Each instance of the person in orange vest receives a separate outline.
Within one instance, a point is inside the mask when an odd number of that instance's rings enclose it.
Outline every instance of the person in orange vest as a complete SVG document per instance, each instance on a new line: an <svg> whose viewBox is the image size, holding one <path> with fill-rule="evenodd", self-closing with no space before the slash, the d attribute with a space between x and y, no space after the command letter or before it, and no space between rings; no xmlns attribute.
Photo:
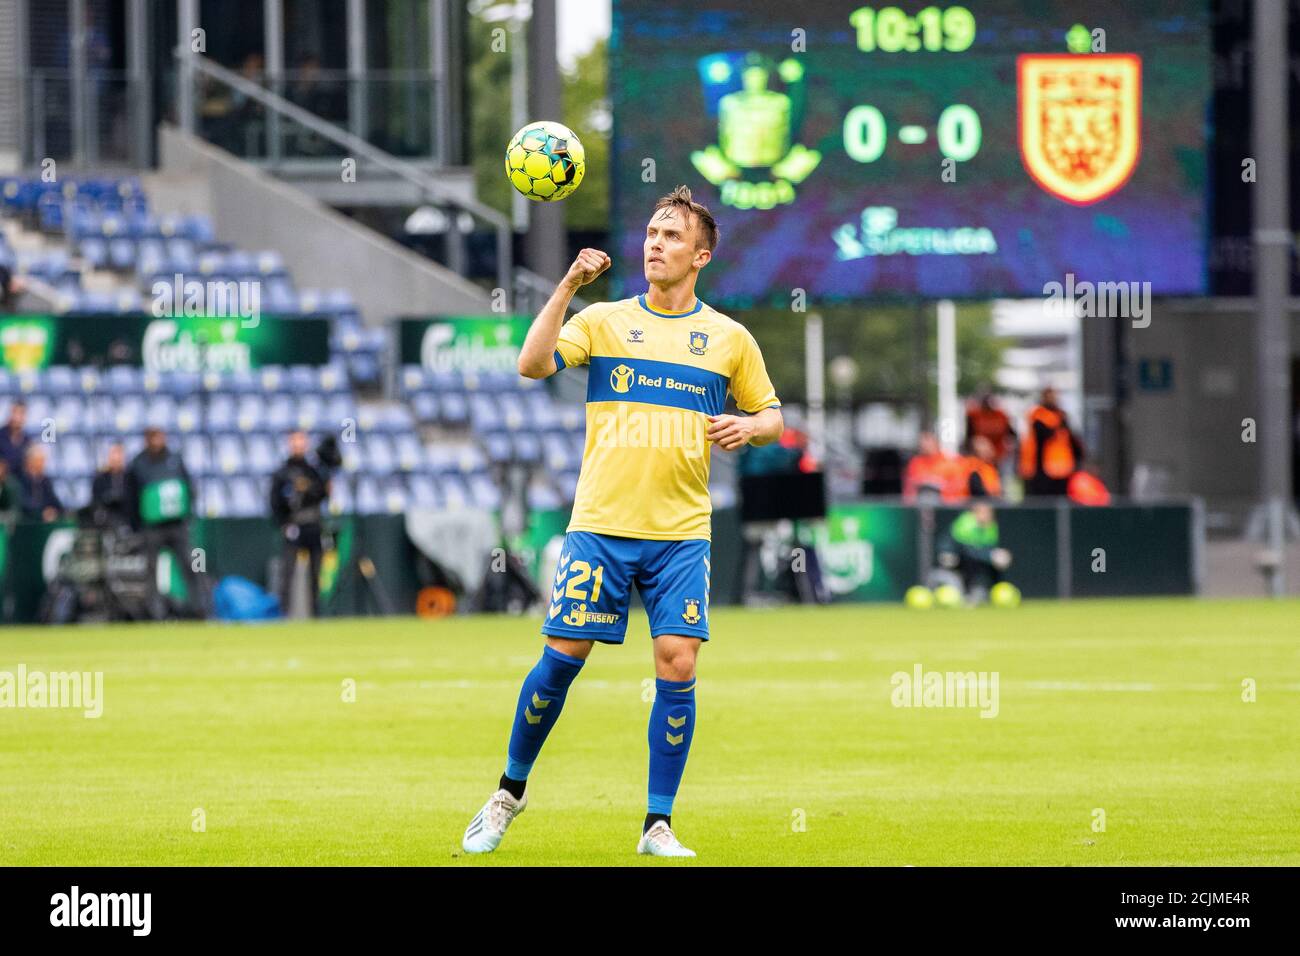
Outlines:
<svg viewBox="0 0 1300 956"><path fill-rule="evenodd" d="M915 501L920 496L939 497L950 487L959 460L943 451L933 432L922 432L919 437L917 453L911 458L905 470L903 492L905 501Z"/></svg>
<svg viewBox="0 0 1300 956"><path fill-rule="evenodd" d="M1031 409L1027 417L1025 433L1020 448L1019 468L1027 496L1059 496L1068 494L1068 480L1082 464L1083 450L1081 443L1070 427L1064 412L1057 403L1057 396L1054 388L1048 387L1042 391L1040 404Z"/></svg>
<svg viewBox="0 0 1300 956"><path fill-rule="evenodd" d="M992 443L993 450L992 464L999 469L1017 436L1009 417L996 403L992 392L986 389L979 397L968 402L966 414L966 433L968 441L972 441L977 436L982 436Z"/></svg>
<svg viewBox="0 0 1300 956"><path fill-rule="evenodd" d="M942 499L948 503L959 503L972 499L1001 497L1001 479L998 471L993 443L983 435L977 435L968 443L970 453L957 458L942 489Z"/></svg>
<svg viewBox="0 0 1300 956"><path fill-rule="evenodd" d="M972 454L965 458L966 491L971 499L984 497L999 498L1002 491L1000 475L998 469L998 456L993 441L983 435L976 434L970 441Z"/></svg>

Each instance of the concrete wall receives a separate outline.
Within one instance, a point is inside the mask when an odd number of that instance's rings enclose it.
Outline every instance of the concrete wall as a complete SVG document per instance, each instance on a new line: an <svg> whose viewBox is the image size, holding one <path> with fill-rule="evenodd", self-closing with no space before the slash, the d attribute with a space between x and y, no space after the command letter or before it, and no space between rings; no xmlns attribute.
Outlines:
<svg viewBox="0 0 1300 956"><path fill-rule="evenodd" d="M1129 392L1125 413L1129 465L1125 479L1130 482L1145 469L1152 494L1195 495L1204 496L1209 530L1237 531L1257 496L1259 444L1242 441L1242 420L1259 416L1253 317L1245 300L1211 302L1157 303L1149 328L1124 328L1121 333L1127 365L1125 379ZM1300 310L1293 308L1291 333L1292 355L1300 354ZM1149 373L1158 373L1166 360L1170 374L1166 388L1158 374L1150 374L1144 388L1141 367L1145 359Z"/></svg>
<svg viewBox="0 0 1300 956"><path fill-rule="evenodd" d="M218 238L248 250L273 249L280 251L299 288L346 288L351 292L368 324L380 324L399 314L487 313L491 303L487 292L462 277L320 203L254 167L173 126L159 127L159 165L162 178L175 183L178 177L190 178L205 195L195 197L190 206L210 212Z"/></svg>

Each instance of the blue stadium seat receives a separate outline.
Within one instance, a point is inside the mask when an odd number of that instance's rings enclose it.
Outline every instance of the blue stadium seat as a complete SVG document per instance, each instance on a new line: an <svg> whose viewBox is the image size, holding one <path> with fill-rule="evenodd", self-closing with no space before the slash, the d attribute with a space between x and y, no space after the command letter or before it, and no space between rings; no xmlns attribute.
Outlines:
<svg viewBox="0 0 1300 956"><path fill-rule="evenodd" d="M263 427L275 433L280 434L286 433L297 426L297 403L292 395L282 393L263 397L264 407Z"/></svg>
<svg viewBox="0 0 1300 956"><path fill-rule="evenodd" d="M349 377L358 384L370 386L378 383L380 366L376 357L370 354L358 352L351 354L348 358Z"/></svg>
<svg viewBox="0 0 1300 956"><path fill-rule="evenodd" d="M317 389L319 373L315 366L297 364L289 367L288 372L288 389L295 393L311 392Z"/></svg>
<svg viewBox="0 0 1300 956"><path fill-rule="evenodd" d="M200 500L199 504L200 512L209 517L227 517L230 512L229 500L224 481L218 478L208 478L200 483Z"/></svg>
<svg viewBox="0 0 1300 956"><path fill-rule="evenodd" d="M330 514L344 514L353 512L353 500L349 482L341 478L337 478L331 482L329 499L326 506Z"/></svg>
<svg viewBox="0 0 1300 956"><path fill-rule="evenodd" d="M508 463L513 455L513 449L508 436L497 433L485 433L483 437L486 453L491 464L501 464Z"/></svg>
<svg viewBox="0 0 1300 956"><path fill-rule="evenodd" d="M378 481L367 476L361 476L356 483L356 497L354 505L357 513L362 514L376 514L385 512L380 485Z"/></svg>
<svg viewBox="0 0 1300 956"><path fill-rule="evenodd" d="M431 392L423 392L410 397L410 404L417 421L424 423L434 422L438 419L439 407L437 396Z"/></svg>
<svg viewBox="0 0 1300 956"><path fill-rule="evenodd" d="M254 517L267 515L269 495L259 493L260 483L247 476L241 476L229 480L227 484L229 492L229 506L231 515L237 517Z"/></svg>
<svg viewBox="0 0 1300 956"><path fill-rule="evenodd" d="M407 364L402 366L398 378L398 382L401 393L406 396L412 396L423 392L429 387L426 378L425 370L422 366L414 364Z"/></svg>
<svg viewBox="0 0 1300 956"><path fill-rule="evenodd" d="M111 422L111 430L119 434L128 434L142 431L144 426L145 406L143 401L137 396L129 396L113 402L111 414L106 418L101 417L100 422L101 430L106 422Z"/></svg>
<svg viewBox="0 0 1300 956"><path fill-rule="evenodd" d="M393 477L384 482L382 489L384 512L391 514L401 514L408 506L409 498L405 483L401 477Z"/></svg>
<svg viewBox="0 0 1300 956"><path fill-rule="evenodd" d="M476 473L470 477L469 483L472 503L475 507L486 510L498 510L501 505L501 493L496 483L487 475L483 473Z"/></svg>
<svg viewBox="0 0 1300 956"><path fill-rule="evenodd" d="M408 485L409 507L419 509L440 509L444 507L445 502L438 483L435 479L428 475L416 475L409 476Z"/></svg>
<svg viewBox="0 0 1300 956"><path fill-rule="evenodd" d="M283 456L277 455L277 444L270 434L263 432L246 437L247 457L246 470L257 475L270 475L280 464Z"/></svg>
<svg viewBox="0 0 1300 956"><path fill-rule="evenodd" d="M93 432L93 414L87 410L87 401L81 395L66 395L58 398L55 403L52 415L55 423L58 435L88 433Z"/></svg>
<svg viewBox="0 0 1300 956"><path fill-rule="evenodd" d="M206 476L212 473L213 467L211 452L211 443L207 435L197 434L186 434L180 445L182 456L188 470L195 476Z"/></svg>
<svg viewBox="0 0 1300 956"><path fill-rule="evenodd" d="M464 509L470 506L471 500L469 485L466 479L458 475L450 474L443 477L440 482L440 489L443 495L446 508L450 510Z"/></svg>
<svg viewBox="0 0 1300 956"><path fill-rule="evenodd" d="M551 485L544 483L529 485L526 495L528 508L535 510L548 510L560 508L563 503L557 491Z"/></svg>
<svg viewBox="0 0 1300 956"><path fill-rule="evenodd" d="M337 427L333 422L327 422L324 416L325 410L325 397L316 393L300 395L292 411L291 426L311 431L318 430L324 426Z"/></svg>
<svg viewBox="0 0 1300 956"><path fill-rule="evenodd" d="M157 427L169 432L174 430L176 415L176 402L171 396L152 396L145 407L143 416L144 424L148 427Z"/></svg>
<svg viewBox="0 0 1300 956"><path fill-rule="evenodd" d="M421 470L425 460L423 447L415 434L409 432L396 435L394 439L394 448L398 466L402 471L411 472Z"/></svg>
<svg viewBox="0 0 1300 956"><path fill-rule="evenodd" d="M287 276L288 272L284 263L283 257L277 250L262 250L256 254L255 261L256 271L263 276Z"/></svg>
<svg viewBox="0 0 1300 956"><path fill-rule="evenodd" d="M470 420L470 408L469 403L464 394L457 392L447 392L439 395L440 419L447 426L463 426Z"/></svg>
<svg viewBox="0 0 1300 956"><path fill-rule="evenodd" d="M320 367L318 371L318 386L320 391L326 393L345 392L348 388L347 368L342 362L335 361Z"/></svg>
<svg viewBox="0 0 1300 956"><path fill-rule="evenodd" d="M489 395L478 393L470 393L470 420L474 430L483 433L498 432L504 424L504 418L496 401Z"/></svg>
<svg viewBox="0 0 1300 956"><path fill-rule="evenodd" d="M88 236L81 240L78 246L78 254L91 269L97 270L106 268L109 258L109 248L107 240L99 236Z"/></svg>
<svg viewBox="0 0 1300 956"><path fill-rule="evenodd" d="M111 269L118 271L134 270L136 262L136 243L134 239L129 237L114 237L109 242L109 253L108 264Z"/></svg>
<svg viewBox="0 0 1300 956"><path fill-rule="evenodd" d="M245 451L243 443L238 435L228 433L217 435L213 440L213 472L225 475L233 475L242 472L245 467Z"/></svg>
<svg viewBox="0 0 1300 956"><path fill-rule="evenodd" d="M514 460L522 464L536 464L541 460L542 450L540 440L536 433L528 432L520 432L511 436L514 450Z"/></svg>
<svg viewBox="0 0 1300 956"><path fill-rule="evenodd" d="M92 475L95 470L95 464L89 444L85 439L74 436L64 436L56 443L59 447L58 473L64 477L79 478Z"/></svg>
<svg viewBox="0 0 1300 956"><path fill-rule="evenodd" d="M58 396L80 392L77 377L73 369L67 366L52 366L44 370L38 388L51 395Z"/></svg>
<svg viewBox="0 0 1300 956"><path fill-rule="evenodd" d="M332 428L341 428L344 421L348 419L356 419L356 407L354 398L348 393L340 393L330 396L327 405L326 418Z"/></svg>
<svg viewBox="0 0 1300 956"><path fill-rule="evenodd" d="M384 434L372 433L365 438L362 450L364 470L372 474L381 475L391 474L397 467L397 461L390 438Z"/></svg>

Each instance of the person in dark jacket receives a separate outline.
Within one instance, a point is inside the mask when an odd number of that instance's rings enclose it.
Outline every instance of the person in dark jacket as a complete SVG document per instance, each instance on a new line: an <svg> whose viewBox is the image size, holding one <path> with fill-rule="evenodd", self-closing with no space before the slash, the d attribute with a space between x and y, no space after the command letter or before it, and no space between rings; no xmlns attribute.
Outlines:
<svg viewBox="0 0 1300 956"><path fill-rule="evenodd" d="M17 476L11 474L7 459L0 457L0 523L13 523L17 518L21 510L22 502L22 485Z"/></svg>
<svg viewBox="0 0 1300 956"><path fill-rule="evenodd" d="M160 428L150 428L145 431L146 446L132 461L126 472L125 485L125 501L132 528L142 533L148 560L151 582L156 582L158 555L165 548L170 550L185 582L190 615L205 617L206 602L200 579L193 567L188 531L188 522L192 511L193 485L181 455L168 447L165 434ZM168 603L164 595L158 594L159 606Z"/></svg>
<svg viewBox="0 0 1300 956"><path fill-rule="evenodd" d="M129 524L131 519L131 511L127 499L127 481L124 447L116 442L109 448L104 467L97 473L92 482L91 501L95 524L102 528L116 529Z"/></svg>
<svg viewBox="0 0 1300 956"><path fill-rule="evenodd" d="M0 459L4 459L8 465L8 472L12 477L20 474L24 465L24 456L31 440L25 431L27 405L21 401L16 401L11 405L9 419L0 431Z"/></svg>
<svg viewBox="0 0 1300 956"><path fill-rule="evenodd" d="M46 458L45 449L39 445L31 445L26 451L21 479L22 497L22 511L25 518L47 522L56 521L62 515L63 507L50 478L45 474Z"/></svg>
<svg viewBox="0 0 1300 956"><path fill-rule="evenodd" d="M290 434L288 441L288 458L271 478L270 505L272 516L281 529L282 543L280 596L282 609L288 613L297 563L301 554L306 551L309 561L310 616L317 616L322 549L322 513L328 494L328 483L321 473L307 458L309 441L306 433L300 430Z"/></svg>

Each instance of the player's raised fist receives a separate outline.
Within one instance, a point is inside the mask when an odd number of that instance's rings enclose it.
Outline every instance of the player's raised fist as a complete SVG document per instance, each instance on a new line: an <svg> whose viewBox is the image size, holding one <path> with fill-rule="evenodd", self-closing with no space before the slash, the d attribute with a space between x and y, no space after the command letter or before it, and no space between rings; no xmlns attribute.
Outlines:
<svg viewBox="0 0 1300 956"><path fill-rule="evenodd" d="M564 282L575 289L589 283L611 266L611 259L605 252L596 249L584 248L579 253L570 267L565 277Z"/></svg>

